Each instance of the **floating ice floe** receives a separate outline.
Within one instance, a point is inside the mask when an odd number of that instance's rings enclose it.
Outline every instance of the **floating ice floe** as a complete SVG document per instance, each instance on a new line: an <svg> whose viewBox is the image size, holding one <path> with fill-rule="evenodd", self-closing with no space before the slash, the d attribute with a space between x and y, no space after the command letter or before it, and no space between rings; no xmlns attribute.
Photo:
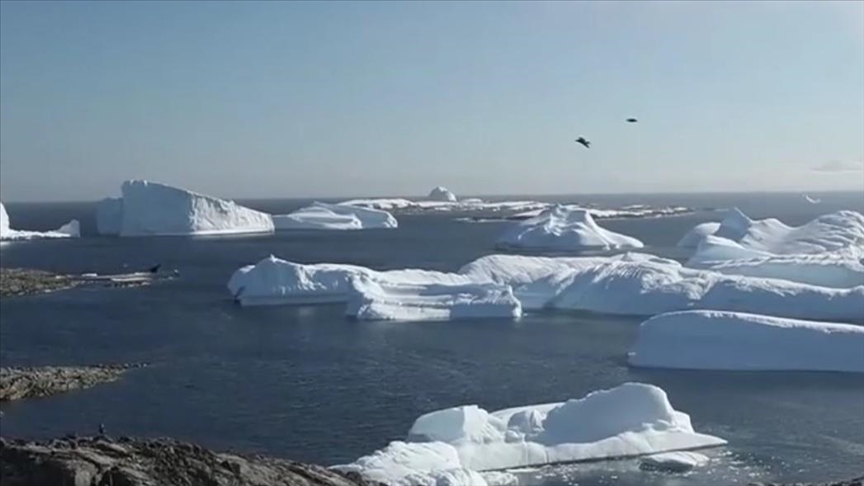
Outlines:
<svg viewBox="0 0 864 486"><path fill-rule="evenodd" d="M569 210L584 210L589 212L594 219L620 219L643 218L650 218L674 216L691 213L695 210L691 208L678 206L658 207L653 207L645 205L633 205L620 208L599 208L568 204L558 205L559 206ZM556 205L552 204L547 204L547 206L539 209L535 209L514 214L505 218L505 220L525 220L535 218Z"/></svg>
<svg viewBox="0 0 864 486"><path fill-rule="evenodd" d="M454 193L453 193L446 188L441 186L439 186L432 189L428 195L427 199L431 201L448 202L457 202L457 198Z"/></svg>
<svg viewBox="0 0 864 486"><path fill-rule="evenodd" d="M709 462L709 458L702 454L690 451L676 451L674 452L666 452L647 456L641 459L640 464L640 469L652 471L673 472L685 472L697 467L703 466Z"/></svg>
<svg viewBox="0 0 864 486"><path fill-rule="evenodd" d="M276 230L301 230L305 229L324 230L354 230L384 228L396 228L399 224L392 214L386 211L355 206L328 204L317 202L309 206L285 215L274 215L273 219Z"/></svg>
<svg viewBox="0 0 864 486"><path fill-rule="evenodd" d="M724 220L714 234L703 236L694 254L687 263L689 267L707 269L727 274L745 275L755 277L778 278L799 282L838 288L846 288L864 285L864 216L854 211L842 211L822 216L800 227L792 228L772 219L753 222L737 210Z"/></svg>
<svg viewBox="0 0 864 486"><path fill-rule="evenodd" d="M532 405L489 412L475 405L461 406L429 413L417 419L408 434L406 441L395 441L382 449L346 465L334 466L338 471L358 473L367 478L395 486L438 484L437 480L443 473L452 479L447 484L458 486L477 486L488 484L482 472L559 463L631 457L670 451L720 446L726 443L723 439L695 432L687 414L673 409L665 392L656 386L638 383L626 383L612 389L593 392L582 398L559 403Z"/></svg>
<svg viewBox="0 0 864 486"><path fill-rule="evenodd" d="M719 229L721 223L717 222L706 222L697 225L686 233L677 244L678 247L685 248L697 248L699 245L707 236L712 235Z"/></svg>
<svg viewBox="0 0 864 486"><path fill-rule="evenodd" d="M412 312L422 314L417 308L427 304L432 305L432 300L418 298L411 292L443 292L443 286L450 286L452 299L465 286L490 283L510 287L523 312L550 308L622 315L644 316L689 309L707 309L769 314L789 318L864 322L864 286L844 289L823 287L776 279L755 278L686 268L677 262L647 254L627 253L610 257L560 258L492 255L471 262L455 273L410 269L381 272L358 266L335 264L298 264L271 257L237 270L228 283L229 290L242 305L346 303L358 292L351 280L361 276L383 285L389 306L395 306L401 296L410 297ZM406 292L395 292L401 286Z"/></svg>
<svg viewBox="0 0 864 486"><path fill-rule="evenodd" d="M643 243L635 238L607 230L597 225L589 212L583 209L570 209L563 206L555 206L545 211L536 217L516 224L502 235L498 241L499 247L538 250L576 251L590 249L643 248Z"/></svg>
<svg viewBox="0 0 864 486"><path fill-rule="evenodd" d="M698 310L658 315L644 322L640 327L637 340L629 356L631 366L644 367L710 370L788 371L831 371L864 373L864 326L795 320L762 315Z"/></svg>
<svg viewBox="0 0 864 486"><path fill-rule="evenodd" d="M97 208L97 226L103 234L114 234L119 226L119 236L194 235L208 235L258 233L269 233L275 231L271 215L241 206L233 202L199 194L194 192L162 184L140 180L132 180L122 183L122 199L104 199Z"/></svg>
<svg viewBox="0 0 864 486"><path fill-rule="evenodd" d="M40 232L41 231L18 230L10 228L10 219L4 205L0 202L0 240L22 240L45 239L72 238L76 238L80 237L80 225L78 221L74 219L55 230Z"/></svg>

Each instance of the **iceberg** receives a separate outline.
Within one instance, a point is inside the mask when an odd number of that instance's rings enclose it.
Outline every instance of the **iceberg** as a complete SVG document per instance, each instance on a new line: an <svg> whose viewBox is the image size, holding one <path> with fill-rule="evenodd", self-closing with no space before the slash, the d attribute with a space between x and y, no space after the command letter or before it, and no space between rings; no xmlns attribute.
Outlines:
<svg viewBox="0 0 864 486"><path fill-rule="evenodd" d="M10 219L4 205L0 201L0 239L5 241L14 240L50 239L71 238L80 238L80 224L78 220L74 219L55 230L40 232L41 231L19 230L10 228Z"/></svg>
<svg viewBox="0 0 864 486"><path fill-rule="evenodd" d="M417 285L435 284L452 285L465 285L475 283L469 278L456 274L422 270L405 269L380 272L364 267L345 264L300 264L286 261L271 255L254 265L249 265L236 270L228 282L228 289L239 303L244 306L288 304L295 305L334 303L346 303L355 290L352 280L362 276L372 280L390 284Z"/></svg>
<svg viewBox="0 0 864 486"><path fill-rule="evenodd" d="M697 248L702 241L707 237L716 233L722 223L716 222L705 222L696 226L686 233L677 244L678 247L685 248Z"/></svg>
<svg viewBox="0 0 864 486"><path fill-rule="evenodd" d="M398 228L398 223L391 213L386 211L356 206L338 205L315 202L310 206L285 215L273 215L273 221L276 230L298 230L303 229L326 230L354 230L384 228Z"/></svg>
<svg viewBox="0 0 864 486"><path fill-rule="evenodd" d="M536 217L517 224L503 234L498 241L498 246L506 248L575 251L590 249L643 248L643 243L637 239L607 230L596 224L589 211L582 209L570 209L563 206L555 206Z"/></svg>
<svg viewBox="0 0 864 486"><path fill-rule="evenodd" d="M444 483L468 486L483 485L470 472L482 472L559 463L631 457L670 451L720 446L726 443L723 439L695 432L687 414L673 409L665 392L657 386L639 383L626 383L612 389L592 392L584 397L563 402L526 406L490 412L475 405L456 407L429 413L418 418L411 428L405 441L394 441L383 449L358 459L352 463L332 467L340 471L357 473L368 479L391 485L437 484L434 479L442 474L463 478L462 482Z"/></svg>
<svg viewBox="0 0 864 486"><path fill-rule="evenodd" d="M471 288L469 295L484 295L488 291L503 299L502 287L510 287L523 312L550 308L618 315L647 316L696 308L769 314L789 318L864 322L864 286L849 288L831 288L777 279L758 278L686 268L676 261L642 253L626 253L612 256L554 258L510 255L490 255L471 262L455 273L413 269L378 271L359 266L338 264L297 264L270 256L257 263L237 270L228 283L228 288L241 305L348 303L350 299L369 298L394 312L400 298L405 298L407 313L442 316L441 308L452 309L457 294ZM382 285L365 287L360 293L354 282L366 282L363 278ZM477 284L496 284L492 287Z"/></svg>
<svg viewBox="0 0 864 486"><path fill-rule="evenodd" d="M785 279L797 282L830 287L846 288L864 285L864 216L854 211L841 211L821 216L797 228L789 227L774 219L753 221L735 209L720 225L715 234L702 236L695 252L687 263L688 267L712 270L726 274Z"/></svg>
<svg viewBox="0 0 864 486"><path fill-rule="evenodd" d="M96 216L97 228L98 234L109 236L119 236L121 232L123 223L123 198L105 198L97 203Z"/></svg>
<svg viewBox="0 0 864 486"><path fill-rule="evenodd" d="M454 320L484 318L517 318L521 316L521 304L515 297L510 286L485 283L475 283L454 285L437 283L427 284L411 284L386 282L367 274L351 278L352 292L348 300L347 315L363 320L397 320L410 321L433 320Z"/></svg>
<svg viewBox="0 0 864 486"><path fill-rule="evenodd" d="M439 186L432 189L428 195L427 199L431 201L446 202L457 202L457 198L454 193L445 188L441 186Z"/></svg>
<svg viewBox="0 0 864 486"><path fill-rule="evenodd" d="M840 250L850 247L864 248L864 215L855 211L843 210L821 216L799 227L790 227L776 219L752 220L735 207L712 234L716 237L728 240L727 246L775 255L810 254Z"/></svg>
<svg viewBox="0 0 864 486"><path fill-rule="evenodd" d="M640 327L637 340L628 358L629 364L638 367L714 370L783 371L827 371L864 373L864 326L806 321L743 313L696 310L658 315L644 322Z"/></svg>
<svg viewBox="0 0 864 486"><path fill-rule="evenodd" d="M640 462L640 469L652 471L675 472L685 472L697 467L703 466L709 462L709 458L702 454L694 452L684 451L677 451L657 454L644 457Z"/></svg>
<svg viewBox="0 0 864 486"><path fill-rule="evenodd" d="M106 234L111 234L116 227L118 211L122 213L119 236L134 236L181 235L210 235L256 233L269 233L275 231L271 215L240 206L233 202L199 194L194 192L158 183L141 180L130 180L122 184L122 201L108 199L102 201L97 209L97 224L101 218L101 225Z"/></svg>

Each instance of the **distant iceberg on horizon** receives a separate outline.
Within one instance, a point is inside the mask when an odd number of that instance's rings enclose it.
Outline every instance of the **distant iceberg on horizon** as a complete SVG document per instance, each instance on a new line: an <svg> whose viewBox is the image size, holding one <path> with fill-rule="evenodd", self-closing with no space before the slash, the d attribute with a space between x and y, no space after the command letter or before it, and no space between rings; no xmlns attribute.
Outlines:
<svg viewBox="0 0 864 486"><path fill-rule="evenodd" d="M498 240L498 246L504 248L538 250L566 251L624 249L640 249L645 245L638 239L602 228L596 223L588 210L556 205L542 212L533 218L517 223L506 231Z"/></svg>

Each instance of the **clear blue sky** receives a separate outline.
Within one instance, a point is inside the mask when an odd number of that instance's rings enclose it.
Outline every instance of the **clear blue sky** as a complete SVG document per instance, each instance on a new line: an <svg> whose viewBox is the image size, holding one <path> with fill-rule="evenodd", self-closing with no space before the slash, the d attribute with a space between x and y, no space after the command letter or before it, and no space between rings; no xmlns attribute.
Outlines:
<svg viewBox="0 0 864 486"><path fill-rule="evenodd" d="M284 197L423 194L439 183L463 194L507 194L761 190L864 190L864 172L857 170L864 157L864 2L822 2L375 2L5 2L0 3L0 196L6 201L95 199L117 193L124 178L146 178L227 197ZM581 134L594 142L590 151L572 143ZM641 119L636 125L623 122L629 115Z"/></svg>

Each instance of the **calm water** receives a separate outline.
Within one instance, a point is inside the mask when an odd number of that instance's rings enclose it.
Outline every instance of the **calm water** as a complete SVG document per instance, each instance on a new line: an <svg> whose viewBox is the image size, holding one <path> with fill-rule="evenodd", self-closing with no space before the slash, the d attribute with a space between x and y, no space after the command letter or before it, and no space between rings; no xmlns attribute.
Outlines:
<svg viewBox="0 0 864 486"><path fill-rule="evenodd" d="M347 262L379 269L411 267L452 270L493 250L493 243L506 223L475 224L455 221L453 215L404 215L396 231L282 234L260 237L119 239L94 237L93 204L8 204L14 228L48 230L74 217L82 220L83 239L6 244L0 251L0 264L74 273L138 270L159 263L180 270L182 278L142 289L76 290L43 296L4 300L0 309L0 358L3 366L124 362L148 362L150 367L129 372L125 379L88 390L3 406L2 433L7 436L46 437L72 432L93 434L100 422L114 435L173 436L222 449L262 453L327 464L350 461L404 436L417 416L435 409L471 403L490 409L561 400L635 380L657 384L667 391L675 408L690 413L697 430L727 438L730 446L710 452L716 458L711 466L683 476L638 472L636 461L618 461L544 469L524 474L527 481L545 485L655 484L672 485L728 484L753 480L811 480L862 474L864 464L864 378L854 375L815 373L727 373L630 370L623 362L640 320L568 314L533 314L516 322L376 323L346 320L341 306L238 308L224 287L234 269L272 254L299 262ZM754 218L777 217L789 224L800 224L820 214L838 209L864 210L863 194L816 194L824 203L810 206L798 195L744 195L698 196L608 196L563 198L612 206L640 203L715 208L738 206ZM653 253L686 258L673 244L693 225L719 216L709 211L666 219L606 221L603 226L641 238ZM304 201L249 201L249 205L270 211L288 211Z"/></svg>

